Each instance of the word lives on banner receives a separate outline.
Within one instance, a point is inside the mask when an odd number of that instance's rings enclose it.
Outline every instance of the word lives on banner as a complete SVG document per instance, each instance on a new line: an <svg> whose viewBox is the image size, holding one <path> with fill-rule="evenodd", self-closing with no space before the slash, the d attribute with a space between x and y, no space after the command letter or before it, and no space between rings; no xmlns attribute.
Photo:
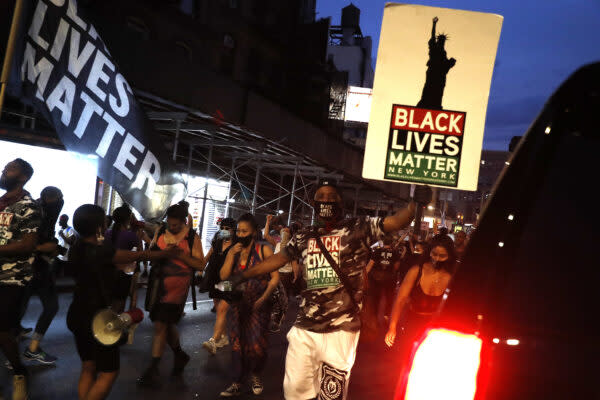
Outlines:
<svg viewBox="0 0 600 400"><path fill-rule="evenodd" d="M84 17L75 0L39 0L24 2L24 10L11 68L11 76L8 86L9 93L35 108L51 123L67 150L99 157L98 176L114 187L122 197L146 218L160 216L173 201L184 197L186 188L182 177L169 157L163 143L134 96L132 88L118 69L115 61L93 25Z"/></svg>

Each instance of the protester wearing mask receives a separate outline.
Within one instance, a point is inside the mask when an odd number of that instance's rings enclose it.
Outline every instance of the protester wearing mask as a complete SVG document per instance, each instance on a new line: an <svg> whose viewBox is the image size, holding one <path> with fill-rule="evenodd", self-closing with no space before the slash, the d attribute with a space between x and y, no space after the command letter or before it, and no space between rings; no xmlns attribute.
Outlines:
<svg viewBox="0 0 600 400"><path fill-rule="evenodd" d="M132 229L131 225L132 215L132 210L127 205L123 205L113 210L113 224L110 230L108 228L104 234L104 240L109 241L114 248L121 250L133 250L134 248L138 251L143 250L142 240L138 236ZM136 263L129 263L129 264L117 266L119 271L117 273L119 278L115 296L115 302L114 307L116 312L124 312L125 304L130 293L132 276L137 267Z"/></svg>
<svg viewBox="0 0 600 400"><path fill-rule="evenodd" d="M259 375L262 371L265 365L267 357L268 333L271 311L270 297L279 282L279 273L275 270L270 273L260 274L246 282L240 297L237 301L232 301L228 315L229 334L232 346L233 382L225 391L221 392L221 396L225 397L238 396L241 392L241 386L245 378L250 377L252 393L259 396L263 390L263 385ZM254 243L259 232L257 224L252 214L245 214L238 219L235 243L227 255L223 266L220 272L220 279L227 280L233 272L238 274L242 271L250 271L260 262L273 254L269 246Z"/></svg>
<svg viewBox="0 0 600 400"><path fill-rule="evenodd" d="M26 287L21 306L21 312L19 320L21 321L26 312L29 301L32 295L37 295L40 299L43 309L38 319L29 345L23 354L25 359L34 361L44 364L53 364L58 358L41 350L40 343L55 316L58 311L58 293L56 287L56 273L53 260L58 254L58 248L54 229L59 215L64 203L62 192L57 187L49 186L41 191L39 202L42 218L33 268L33 277Z"/></svg>
<svg viewBox="0 0 600 400"><path fill-rule="evenodd" d="M154 324L154 332L152 344L152 360L150 365L138 380L138 384L145 386L156 386L159 382L159 365L166 343L173 350L174 358L171 376L180 376L190 359L189 355L182 350L179 333L177 325L183 315L185 304L195 271L202 271L205 264L201 240L196 234L186 223L188 219L188 211L186 205L177 204L168 207L166 230L158 230L156 244L159 249L179 248L181 253L178 257L165 260L164 265L152 267L160 269L161 290L160 297L150 312L150 318Z"/></svg>
<svg viewBox="0 0 600 400"><path fill-rule="evenodd" d="M62 272L67 273L71 272L68 266L68 253L70 246L74 243L76 238L74 229L69 224L69 219L68 215L64 214L59 217L58 223L61 228L58 233L59 254L56 258L54 264L54 270L57 275Z"/></svg>
<svg viewBox="0 0 600 400"><path fill-rule="evenodd" d="M27 162L19 158L10 162L4 167L0 180L0 188L6 191L0 198L0 349L13 368L13 400L27 399L27 391L26 378L27 372L20 359L18 346L14 332L19 327L19 314L21 302L25 286L32 278L32 266L41 218L39 206L23 188L33 174L33 167Z"/></svg>
<svg viewBox="0 0 600 400"><path fill-rule="evenodd" d="M386 318L390 316L391 306L395 299L396 279L397 274L400 268L401 260L401 254L392 247L393 241L391 237L388 236L383 239L383 246L373 250L371 258L367 266L366 271L368 282L368 294L367 299L370 303L370 308L374 313L374 322L378 322L379 308L384 301L383 316Z"/></svg>
<svg viewBox="0 0 600 400"><path fill-rule="evenodd" d="M455 246L455 250L457 257L458 262L462 261L463 256L465 252L467 243L467 236L465 232L463 231L459 231L454 234L455 238L454 242Z"/></svg>
<svg viewBox="0 0 600 400"><path fill-rule="evenodd" d="M399 210L396 214L383 218L362 217L344 218L342 197L335 184L329 181L322 181L313 195L317 226L304 228L294 235L284 250L234 278L234 285L240 284L243 280L276 270L292 260L298 259L304 270L303 278L306 288L302 293L302 301L295 324L287 335L288 343L284 384L284 397L289 400L303 400L315 398L345 399L351 371L355 358L361 322L360 317L364 286L364 271L369 258L370 247L387 233L395 232L407 226L411 221L416 207L414 202L410 202L407 208ZM426 187L418 187L414 194L419 203L427 204L431 197L431 190ZM332 267L329 257L339 268Z"/></svg>
<svg viewBox="0 0 600 400"><path fill-rule="evenodd" d="M274 302L271 320L270 332L275 333L280 331L281 325L288 309L288 296L295 295L299 292L296 288L296 282L298 282L299 271L299 267L296 260L293 260L279 269L280 279L280 283L277 289L279 292L276 297L280 301ZM282 248L285 248L291 239L290 229L286 227L282 227L280 231L280 236L281 240L276 244L274 253L276 254L280 252Z"/></svg>
<svg viewBox="0 0 600 400"><path fill-rule="evenodd" d="M212 337L203 343L203 347L210 353L214 355L218 349L228 345L229 341L226 332L226 319L229 308L229 304L225 300L225 293L214 287L220 280L220 272L228 252L233 244L234 234L236 222L233 218L225 218L221 222L219 231L213 241L211 248L207 254L206 258L208 262L205 272L202 285L208 289L209 295L215 303L216 319Z"/></svg>
<svg viewBox="0 0 600 400"><path fill-rule="evenodd" d="M388 331L385 338L385 343L391 347L395 343L398 330L398 322L405 308L409 306L402 329L402 340L400 344L400 359L404 362L414 340L418 338L440 305L444 293L451 279L455 267L456 259L453 241L447 236L437 236L430 244L429 258L413 266L407 273L399 289L394 305Z"/></svg>
<svg viewBox="0 0 600 400"><path fill-rule="evenodd" d="M115 249L110 241L100 242L98 238L105 229L105 220L104 209L95 205L88 204L80 206L75 212L73 219L75 228L79 237L71 248L70 259L74 266L76 284L72 302L67 315L67 326L74 336L77 351L82 362L78 388L79 399L106 399L118 375L120 367L119 346L102 346L94 337L92 330L92 319L96 313L110 306L114 299L118 284L118 266L126 265L132 262L182 256L178 249L171 249L164 251L152 251L134 252Z"/></svg>

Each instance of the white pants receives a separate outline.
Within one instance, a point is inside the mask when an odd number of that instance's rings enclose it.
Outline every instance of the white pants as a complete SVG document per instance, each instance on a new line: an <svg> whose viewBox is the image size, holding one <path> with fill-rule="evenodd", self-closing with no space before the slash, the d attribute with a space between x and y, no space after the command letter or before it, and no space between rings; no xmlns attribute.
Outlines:
<svg viewBox="0 0 600 400"><path fill-rule="evenodd" d="M316 397L320 400L342 400L346 398L351 369L355 360L357 346L360 332L337 331L329 333L317 333L296 327L292 327L287 336L289 344L287 351L284 384L284 395L286 400L308 400Z"/></svg>

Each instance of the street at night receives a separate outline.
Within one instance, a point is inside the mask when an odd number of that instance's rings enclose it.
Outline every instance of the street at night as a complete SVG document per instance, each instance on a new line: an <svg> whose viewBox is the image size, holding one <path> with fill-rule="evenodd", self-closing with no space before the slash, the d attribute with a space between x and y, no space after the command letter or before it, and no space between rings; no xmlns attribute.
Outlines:
<svg viewBox="0 0 600 400"><path fill-rule="evenodd" d="M600 333L592 322L600 306L595 196L600 100L600 62L597 43L600 2L587 0L421 0L417 4L372 0L8 0L0 4L0 400L190 400L226 398L284 400L600 400L597 379Z"/></svg>
<svg viewBox="0 0 600 400"><path fill-rule="evenodd" d="M218 399L220 394L230 383L231 354L229 346L219 351L215 357L202 348L202 343L211 336L216 314L210 312L213 302L204 295L198 295L197 310L193 310L190 297L185 307L186 314L179 325L182 335L182 347L192 357L181 378L171 378L172 354L167 350L161 369L161 386L156 388L141 388L135 383L149 361L152 330L152 326L147 317L136 329L134 344L121 347L121 372L109 398L118 400L133 399L162 399L167 398L175 400ZM44 350L59 357L55 365L44 365L30 361L31 387L30 399L68 400L77 398L76 388L79 377L80 361L77 355L72 333L66 328L65 317L72 297L72 293L61 293L59 311L44 340ZM385 351L382 336L379 343L364 344L365 351L359 351L357 364L351 380L352 399L389 398L394 385L388 382L396 379L390 372L389 363L394 361L384 355L394 356L390 350ZM293 321L297 308L295 302L290 308L288 315L280 333L269 334L269 356L264 376L265 391L258 399L283 399L282 387L287 343L285 336ZM41 303L34 297L23 322L24 326L33 326L41 310ZM0 382L9 382L10 372L2 360ZM72 282L68 279L61 279L65 291ZM240 399L258 398L247 391ZM2 385L6 398L10 398L8 387ZM145 289L140 289L140 299L144 298ZM28 341L22 341L22 349Z"/></svg>

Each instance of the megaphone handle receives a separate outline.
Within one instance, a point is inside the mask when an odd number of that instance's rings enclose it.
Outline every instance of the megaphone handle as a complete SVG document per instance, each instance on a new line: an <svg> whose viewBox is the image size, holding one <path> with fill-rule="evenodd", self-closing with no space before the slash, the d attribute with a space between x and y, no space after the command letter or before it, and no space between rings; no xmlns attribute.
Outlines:
<svg viewBox="0 0 600 400"><path fill-rule="evenodd" d="M135 331L139 324L134 324L129 328L128 333L128 339L127 344L131 345L133 343Z"/></svg>
<svg viewBox="0 0 600 400"><path fill-rule="evenodd" d="M140 273L141 272L137 271L133 274L130 289L130 298L131 296L129 310L132 310L137 307L138 287L138 281Z"/></svg>

